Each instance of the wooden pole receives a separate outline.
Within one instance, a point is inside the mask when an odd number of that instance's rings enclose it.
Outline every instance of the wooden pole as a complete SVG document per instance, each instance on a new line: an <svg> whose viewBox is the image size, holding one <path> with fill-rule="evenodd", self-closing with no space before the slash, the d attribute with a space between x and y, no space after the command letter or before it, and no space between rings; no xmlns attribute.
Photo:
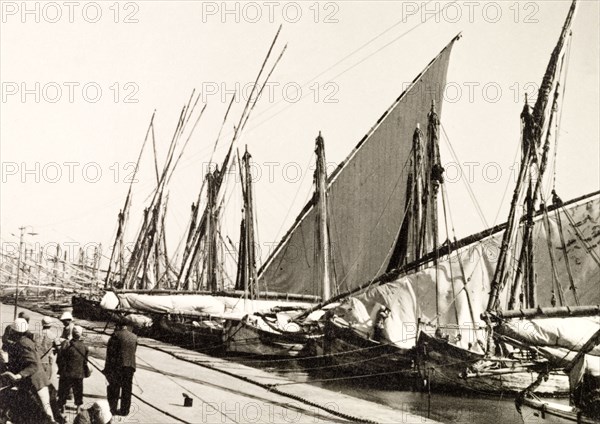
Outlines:
<svg viewBox="0 0 600 424"><path fill-rule="evenodd" d="M319 278L321 285L321 296L323 301L327 301L331 296L330 267L330 244L328 231L327 194L327 177L325 153L324 142L320 132L316 140L316 152L317 160L315 174L315 193L318 211L319 250L316 255L320 258L319 269L320 273Z"/></svg>

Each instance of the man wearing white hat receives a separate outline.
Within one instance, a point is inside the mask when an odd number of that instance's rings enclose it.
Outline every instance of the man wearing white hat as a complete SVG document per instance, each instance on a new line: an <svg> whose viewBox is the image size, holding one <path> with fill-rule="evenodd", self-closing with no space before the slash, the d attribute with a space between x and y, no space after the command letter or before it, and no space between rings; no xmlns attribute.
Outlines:
<svg viewBox="0 0 600 424"><path fill-rule="evenodd" d="M60 320L63 323L64 327L61 337L62 339L71 340L72 338L72 332L75 324L73 322L73 317L71 313L72 312L66 311L61 315Z"/></svg>
<svg viewBox="0 0 600 424"><path fill-rule="evenodd" d="M4 374L14 382L18 382L20 387L27 390L32 390L37 393L47 415L53 420L53 416L50 401L50 396L48 388L49 382L47 377L43 369L35 344L27 334L28 328L28 324L26 320L22 318L17 318L11 326L11 339L15 342L10 353L8 367L10 371Z"/></svg>

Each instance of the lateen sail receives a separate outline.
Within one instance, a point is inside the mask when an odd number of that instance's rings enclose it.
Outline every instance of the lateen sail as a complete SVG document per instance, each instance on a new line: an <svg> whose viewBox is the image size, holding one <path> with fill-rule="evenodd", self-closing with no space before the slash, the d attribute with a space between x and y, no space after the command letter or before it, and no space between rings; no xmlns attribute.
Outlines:
<svg viewBox="0 0 600 424"><path fill-rule="evenodd" d="M427 115L434 100L439 115L441 115L443 89L445 85L449 58L456 36L413 82L409 88L399 97L330 177L328 183L328 205L333 284L341 291L351 289L385 271L404 217L407 180L414 131L418 124L426 127L428 120ZM269 291L321 295L317 275L318 264L315 257L317 226L316 209L310 201L305 207L292 227L259 272L259 287L267 286Z"/></svg>

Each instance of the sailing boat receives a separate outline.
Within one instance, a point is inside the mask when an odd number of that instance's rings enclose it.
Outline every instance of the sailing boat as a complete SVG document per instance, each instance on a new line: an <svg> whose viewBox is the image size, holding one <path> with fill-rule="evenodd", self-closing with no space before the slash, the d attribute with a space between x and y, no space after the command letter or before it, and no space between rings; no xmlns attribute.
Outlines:
<svg viewBox="0 0 600 424"><path fill-rule="evenodd" d="M575 357L569 362L564 371L569 375L571 406L542 400L533 394L534 388L547 376L542 372L536 382L519 394L516 400L516 408L525 423L571 423L594 424L600 423L600 356L597 348L600 343L600 330L597 330L592 336L582 347Z"/></svg>
<svg viewBox="0 0 600 424"><path fill-rule="evenodd" d="M299 324L293 320L313 305L308 304L300 305L287 304L275 307L268 311L258 312L254 311L258 290L258 278L256 264L252 184L250 170L250 154L246 151L239 167L242 181L242 193L244 202L244 216L241 226L240 249L238 260L238 283L236 287L244 290L244 306L246 314L240 318L227 319L223 336L227 351L268 356L287 356L292 357L313 354L311 349L322 335L316 322ZM317 158L315 174L315 188L314 199L320 211L319 216L320 222L319 231L321 266L320 272L323 290L323 298L327 298L329 291L328 249L329 245L326 225L327 217L326 168L323 138L319 132L316 142L316 152Z"/></svg>
<svg viewBox="0 0 600 424"><path fill-rule="evenodd" d="M594 228L599 217L600 208L598 193L564 204L555 194L552 209L542 205L536 218L534 208L537 199L542 196L541 188L559 96L559 81L565 54L565 44L576 7L574 0L543 80L536 104L531 113L527 101L521 116L523 127L523 152L521 166L507 224L502 236L501 249L492 273L486 273L481 280L484 292L491 294L484 300L486 305L476 302L477 309L485 308L479 321L474 313L469 321L458 318L461 310L457 296L455 304L456 322L468 328L452 328L439 319L432 327L435 333L424 325L420 329L417 352L418 366L422 376L437 387L464 388L493 393L518 392L534 381L534 374L547 369L549 377L535 388L539 393L564 394L568 392L568 382L565 374L556 369L557 361L548 353L581 349L581 340L572 340L586 331L579 326L572 337L548 331L545 336L563 340L550 347L540 342L544 335L540 330L546 325L528 326L528 321L514 321L520 317L562 317L563 325L579 314L585 320L597 321L598 307L580 306L579 299L582 293L586 294L585 301L587 305L598 303L597 276L600 262L587 242L598 236ZM569 293L565 294L562 285L567 276L570 280ZM533 257L535 240L539 247ZM570 227L566 228L561 224L569 220ZM450 288L454 294L456 288L452 282ZM568 307L571 300L577 307ZM557 300L562 308L555 308ZM537 180L532 176L537 170ZM510 309L503 313L502 308ZM537 275L533 267L535 262Z"/></svg>
<svg viewBox="0 0 600 424"><path fill-rule="evenodd" d="M412 132L420 122L427 122L428 115L437 120L436 110L430 111L432 103L441 113L442 92L438 89L445 84L449 55L457 35L449 44L425 69L385 112L375 125L331 175L326 177L323 138L317 137L317 167L315 175L315 194L301 211L296 220L258 272L257 281L258 286L281 292L310 294L320 296L324 302L345 290L354 289L362 282L371 280L388 268L402 261L409 261L422 250L426 250L433 240L430 221L435 212L422 211L423 233L419 251L406 247L419 238L414 236L411 242L397 240L408 237L400 231L404 221L407 187L409 180L408 165L399 163L397 159L409 157L413 144ZM302 313L278 326L267 325L272 331L275 326L280 340L291 339L295 345L294 352L302 345L322 339L322 325L317 322L326 311L311 307L312 314ZM378 169L366 178L365 171L375 165ZM402 248L409 253L398 253Z"/></svg>
<svg viewBox="0 0 600 424"><path fill-rule="evenodd" d="M378 205L365 213L368 219L344 216L353 207L346 207L343 213L338 212L338 218L357 222L356 228L349 224L348 232L356 231L353 237L363 241L364 245L347 248L343 244L333 256L338 288L341 281L350 291L365 281L372 281L383 273L419 260L437 244L437 195L443 180L443 169L440 163L438 142L439 124L443 98L440 88L445 85L450 54L458 35L439 53L415 79L409 88L397 98L357 147L346 162L350 173L357 169L362 170L368 161L377 166L376 178L371 174L367 181L357 183L358 176L345 176L343 167L331 177L330 196L341 196L348 181L361 187L369 184L368 180L378 180L379 186L356 190L358 196L364 196L368 205ZM406 305L394 304L385 299L392 293L368 292L367 297L359 299L345 295L341 304L331 303L324 319L322 353L339 366L354 368L365 374L375 374L392 370L397 373L404 369L410 372L413 359L411 353L415 343L405 343L385 329L404 311ZM354 265L338 268L337 263L346 264L354 256ZM369 198L375 195L369 190L377 191L378 203L371 203ZM353 212L360 216L366 209L357 206ZM427 124L425 135L419 124ZM377 150L387 158L376 157ZM357 197L355 205L362 205L361 199ZM339 188L333 184L339 180ZM379 227L385 218L384 227Z"/></svg>

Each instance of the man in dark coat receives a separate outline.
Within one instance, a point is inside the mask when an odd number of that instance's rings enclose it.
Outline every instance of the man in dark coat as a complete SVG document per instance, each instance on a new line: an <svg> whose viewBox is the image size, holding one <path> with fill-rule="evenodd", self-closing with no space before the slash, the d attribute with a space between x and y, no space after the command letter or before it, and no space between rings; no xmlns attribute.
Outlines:
<svg viewBox="0 0 600 424"><path fill-rule="evenodd" d="M53 421L53 416L50 401L50 396L48 388L49 381L43 368L35 344L28 334L28 324L26 320L22 318L17 318L11 327L10 338L12 343L9 354L9 361L8 366L9 370L6 374L11 380L18 383L20 388L31 391L37 394L44 409L49 418Z"/></svg>
<svg viewBox="0 0 600 424"><path fill-rule="evenodd" d="M118 415L127 416L130 410L132 389L132 381L136 366L137 336L130 332L125 325L118 325L108 342L104 373L108 381L107 396L112 415ZM120 397L121 401L120 410L116 408Z"/></svg>
<svg viewBox="0 0 600 424"><path fill-rule="evenodd" d="M60 375L59 382L58 400L59 406L62 411L66 403L70 389L73 389L75 403L78 407L83 404L83 379L85 378L88 356L88 350L81 338L83 334L83 329L79 326L74 326L72 333L72 340L66 340L60 348L57 359L58 371Z"/></svg>

